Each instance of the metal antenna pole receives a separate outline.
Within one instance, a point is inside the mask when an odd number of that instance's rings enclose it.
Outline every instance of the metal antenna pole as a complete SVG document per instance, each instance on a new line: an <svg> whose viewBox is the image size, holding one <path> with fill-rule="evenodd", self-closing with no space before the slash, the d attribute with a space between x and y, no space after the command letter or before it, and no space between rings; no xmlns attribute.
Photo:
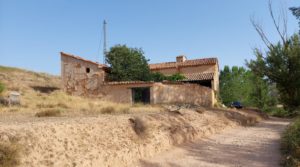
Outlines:
<svg viewBox="0 0 300 167"><path fill-rule="evenodd" d="M106 24L107 24L105 20L103 22L103 34L104 32L103 36L104 40L103 45L103 63L106 64L106 56L107 52L106 47Z"/></svg>

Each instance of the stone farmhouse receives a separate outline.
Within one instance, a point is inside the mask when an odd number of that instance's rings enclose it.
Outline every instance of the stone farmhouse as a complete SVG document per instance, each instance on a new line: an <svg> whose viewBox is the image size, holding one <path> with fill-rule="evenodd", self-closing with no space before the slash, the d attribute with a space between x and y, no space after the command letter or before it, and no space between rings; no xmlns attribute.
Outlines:
<svg viewBox="0 0 300 167"><path fill-rule="evenodd" d="M216 102L216 98L219 88L219 67L217 58L210 58L189 60L184 56L180 56L176 57L176 62L170 62L154 64L149 65L150 70L154 72L160 72L166 75L171 75L177 73L183 74L186 78L182 81L172 82L168 81L158 82L131 81L113 82L107 81L107 76L110 70L108 66L84 59L80 57L61 52L61 74L64 91L69 94L83 96L99 98L105 100L123 103L134 103L139 102L155 104L172 103L187 103L205 106L213 106Z"/></svg>

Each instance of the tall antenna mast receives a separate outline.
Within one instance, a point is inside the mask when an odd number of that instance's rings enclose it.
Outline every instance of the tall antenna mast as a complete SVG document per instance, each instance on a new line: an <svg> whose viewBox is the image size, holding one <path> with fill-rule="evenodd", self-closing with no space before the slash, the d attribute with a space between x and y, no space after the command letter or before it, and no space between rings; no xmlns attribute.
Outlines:
<svg viewBox="0 0 300 167"><path fill-rule="evenodd" d="M105 20L103 22L103 36L104 40L103 45L103 63L106 64L106 57L107 53L106 46L106 24L107 24Z"/></svg>

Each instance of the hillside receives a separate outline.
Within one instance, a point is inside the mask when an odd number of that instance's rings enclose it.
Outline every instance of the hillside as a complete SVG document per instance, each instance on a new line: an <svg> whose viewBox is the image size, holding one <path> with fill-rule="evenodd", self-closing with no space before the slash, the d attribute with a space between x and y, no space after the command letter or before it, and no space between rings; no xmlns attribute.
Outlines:
<svg viewBox="0 0 300 167"><path fill-rule="evenodd" d="M15 68L0 67L0 79L7 87L6 94L13 90L21 93L21 106L0 106L0 156L5 157L0 163L3 167L14 166L70 166L132 166L140 164L141 159L152 157L158 153L168 150L174 146L188 141L192 141L221 131L231 127L252 124L262 119L259 113L251 111L242 111L206 108L184 104L163 105L119 104L95 99L72 96L65 94L60 88L60 77L37 73Z"/></svg>
<svg viewBox="0 0 300 167"><path fill-rule="evenodd" d="M50 87L59 89L60 87L60 77L44 73L38 73L21 69L12 67L0 66L0 81L4 83L7 87L8 90L20 91L24 91L24 92L32 90L35 87L46 87L44 88Z"/></svg>

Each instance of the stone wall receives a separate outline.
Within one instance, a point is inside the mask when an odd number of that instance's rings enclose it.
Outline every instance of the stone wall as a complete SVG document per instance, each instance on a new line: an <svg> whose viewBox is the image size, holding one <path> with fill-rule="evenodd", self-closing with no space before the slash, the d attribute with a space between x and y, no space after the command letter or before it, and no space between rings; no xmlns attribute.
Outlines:
<svg viewBox="0 0 300 167"><path fill-rule="evenodd" d="M209 88L195 84L166 84L156 83L152 88L151 95L153 104L166 103L184 103L200 105L205 106L213 106L214 102L213 90Z"/></svg>
<svg viewBox="0 0 300 167"><path fill-rule="evenodd" d="M209 88L195 84L187 84L179 83L175 84L157 83L146 83L144 84L133 84L107 85L103 85L100 87L98 96L103 100L106 100L121 103L132 103L132 88L141 87L150 87L150 103L153 104L181 103L195 104L205 106L213 106L214 102L213 90Z"/></svg>
<svg viewBox="0 0 300 167"><path fill-rule="evenodd" d="M130 87L127 86L129 85L102 85L98 92L98 97L99 97L103 100L116 102L119 103L132 103L132 92Z"/></svg>
<svg viewBox="0 0 300 167"><path fill-rule="evenodd" d="M105 72L103 68L101 68L99 64L71 55L61 53L61 73L64 90L66 92L73 95L96 97L106 100L122 103L132 103L132 88L141 87L150 87L150 103L154 104L167 103L185 103L196 104L204 106L212 106L215 102L214 89L216 90L218 86L218 73L216 73L212 89L196 84L188 84L179 82L177 83L165 83L143 82L127 82L123 83L117 82L113 84L105 81ZM182 72L188 73L199 72L214 72L219 70L213 65L206 65L199 67L191 67L181 68ZM166 73L176 73L177 68L172 69L167 69Z"/></svg>
<svg viewBox="0 0 300 167"><path fill-rule="evenodd" d="M61 53L61 73L64 90L66 92L73 95L88 96L97 96L98 94L97 90L99 89L99 85L104 82L105 73L102 69L98 67L98 64L89 62L70 56L64 55L64 53Z"/></svg>

